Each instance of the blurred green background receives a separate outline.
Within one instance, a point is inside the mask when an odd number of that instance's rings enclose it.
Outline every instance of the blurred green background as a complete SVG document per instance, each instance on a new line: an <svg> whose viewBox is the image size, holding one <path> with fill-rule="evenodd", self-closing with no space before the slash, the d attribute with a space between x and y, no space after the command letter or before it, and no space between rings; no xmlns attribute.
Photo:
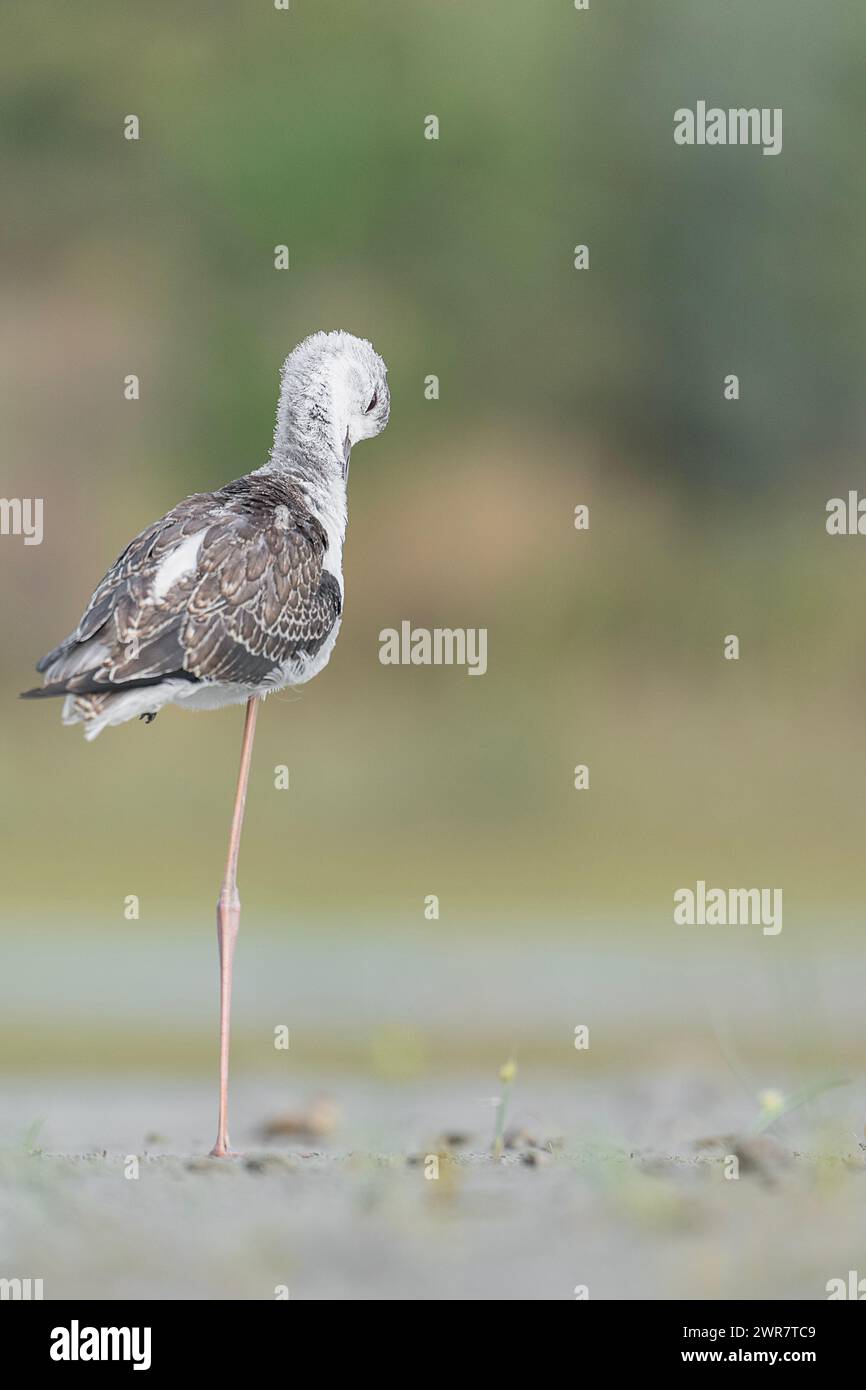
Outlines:
<svg viewBox="0 0 866 1390"><path fill-rule="evenodd" d="M243 720L239 709L110 730L91 746L59 724L59 707L16 704L35 660L74 626L93 585L129 538L188 491L218 486L266 459L281 359L308 332L339 327L370 338L391 368L392 424L352 461L344 627L329 669L310 687L269 700L260 723L242 855L238 1056L269 1056L271 1024L310 1011L297 1043L300 1060L382 1067L499 1059L510 1045L566 1065L573 1024L602 1009L608 1033L589 1063L714 1053L706 1007L731 1021L748 980L760 982L738 1034L772 1055L862 1053L851 964L861 968L866 766L866 541L825 535L825 504L863 478L863 15L842 0L625 3L576 12L569 0L418 4L294 0L285 14L264 3L59 4L4 4L1 90L4 495L45 498L45 543L0 539L3 593L3 1061L10 1066L210 1065L216 976L211 935ZM785 930L674 928L671 894L699 878L721 885L783 888ZM784 108L784 152L675 147L672 112L697 103ZM401 623L489 628L489 673L380 666L378 632ZM725 634L740 635L741 661L722 660ZM574 764L590 765L590 791L574 792ZM726 373L740 375L741 400L723 400ZM141 376L141 400L123 400L126 374ZM576 504L590 504L590 531L573 530ZM590 270L572 268L575 244L590 245ZM122 138L126 114L140 116L140 141ZM274 270L273 247L286 243L292 268ZM275 765L290 766L290 791L274 789ZM442 915L424 920L424 895L436 893ZM124 919L126 895L140 896L140 920ZM440 140L423 139L427 114L439 116ZM427 375L440 377L440 400L424 399Z"/></svg>

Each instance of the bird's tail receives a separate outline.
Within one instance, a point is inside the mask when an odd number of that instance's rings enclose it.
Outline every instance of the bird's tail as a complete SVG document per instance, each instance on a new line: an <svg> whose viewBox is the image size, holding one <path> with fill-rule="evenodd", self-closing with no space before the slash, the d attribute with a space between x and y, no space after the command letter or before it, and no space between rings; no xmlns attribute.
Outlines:
<svg viewBox="0 0 866 1390"><path fill-rule="evenodd" d="M38 699L56 697L69 693L67 686L64 682L56 682L47 684L42 687L33 688L20 693L19 698L24 699Z"/></svg>
<svg viewBox="0 0 866 1390"><path fill-rule="evenodd" d="M40 699L65 696L61 721L66 725L83 723L85 738L92 740L105 728L145 714L155 714L179 689L189 694L195 686L195 678L180 670L168 677L162 673L131 674L112 681L106 657L109 648L97 637L82 642L69 638L39 663L37 669L44 673L45 685L22 692L21 699Z"/></svg>
<svg viewBox="0 0 866 1390"><path fill-rule="evenodd" d="M97 640L79 642L73 634L39 661L36 669L45 675L45 684L40 688L30 689L20 693L22 699L43 699L63 696L62 721L65 725L82 723L87 740L96 737L108 723L113 722L121 700L115 686L108 687L104 672L100 669L106 648Z"/></svg>
<svg viewBox="0 0 866 1390"><path fill-rule="evenodd" d="M41 699L61 696L65 697L61 718L64 725L83 723L85 738L90 741L98 735L110 721L110 707L118 697L111 692L89 693L74 693L65 682L53 682L40 687L21 692L19 699Z"/></svg>

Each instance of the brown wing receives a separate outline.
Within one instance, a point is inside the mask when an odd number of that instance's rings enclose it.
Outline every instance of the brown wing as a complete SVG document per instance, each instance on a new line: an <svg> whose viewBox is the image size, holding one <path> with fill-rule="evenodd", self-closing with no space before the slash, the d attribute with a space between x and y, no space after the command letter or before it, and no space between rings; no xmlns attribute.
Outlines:
<svg viewBox="0 0 866 1390"><path fill-rule="evenodd" d="M38 664L47 679L44 693L88 693L153 684L174 677L202 683L229 682L254 686L269 682L286 662L317 653L341 615L339 583L324 567L328 539L297 488L272 475L253 475L216 492L191 497L133 540L98 586L75 633ZM153 587L160 567L184 544L202 535L194 568L183 575L159 598Z"/></svg>

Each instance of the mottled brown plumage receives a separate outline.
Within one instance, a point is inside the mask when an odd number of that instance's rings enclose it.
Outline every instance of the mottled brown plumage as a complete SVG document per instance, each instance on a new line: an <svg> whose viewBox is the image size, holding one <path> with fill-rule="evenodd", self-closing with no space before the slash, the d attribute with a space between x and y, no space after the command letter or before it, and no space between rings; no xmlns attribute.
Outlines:
<svg viewBox="0 0 866 1390"><path fill-rule="evenodd" d="M341 615L340 585L323 567L328 545L325 529L307 507L301 489L278 474L252 474L217 491L190 496L134 539L100 582L75 632L36 667L46 675L46 686L30 695L65 693L76 696L94 714L103 695L142 687L168 678L260 686L295 658L315 655ZM179 545L203 532L195 567L160 597L154 591L159 568Z"/></svg>

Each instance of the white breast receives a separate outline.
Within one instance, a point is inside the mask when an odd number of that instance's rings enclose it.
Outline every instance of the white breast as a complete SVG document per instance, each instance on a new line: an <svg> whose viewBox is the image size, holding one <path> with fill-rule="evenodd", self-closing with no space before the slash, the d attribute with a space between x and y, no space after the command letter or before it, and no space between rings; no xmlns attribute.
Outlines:
<svg viewBox="0 0 866 1390"><path fill-rule="evenodd" d="M324 568L337 580L342 598L343 590L342 553L347 519L345 492L342 488L340 493L330 490L325 492L316 499L316 514L325 530L328 543L324 558Z"/></svg>

